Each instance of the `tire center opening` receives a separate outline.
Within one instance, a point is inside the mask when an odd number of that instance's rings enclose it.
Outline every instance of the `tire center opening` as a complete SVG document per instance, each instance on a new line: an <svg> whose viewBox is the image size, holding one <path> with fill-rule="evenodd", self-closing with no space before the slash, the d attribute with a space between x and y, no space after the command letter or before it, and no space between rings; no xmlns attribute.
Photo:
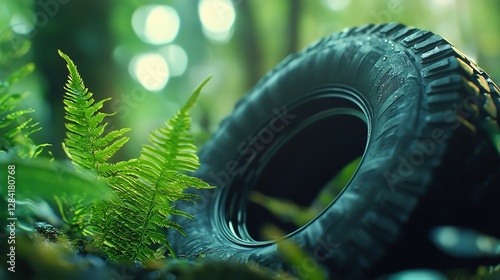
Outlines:
<svg viewBox="0 0 500 280"><path fill-rule="evenodd" d="M308 115L289 127L283 137L279 138L260 154L255 164L248 169L233 185L237 185L240 191L226 201L225 219L232 235L245 242L263 242L276 239L280 237L263 234L265 228L271 225L277 227L285 234L292 234L312 221L338 197L356 171L365 150L368 137L368 129L365 115L358 104L343 98L341 103L328 99L335 106L316 111L307 110Z"/></svg>

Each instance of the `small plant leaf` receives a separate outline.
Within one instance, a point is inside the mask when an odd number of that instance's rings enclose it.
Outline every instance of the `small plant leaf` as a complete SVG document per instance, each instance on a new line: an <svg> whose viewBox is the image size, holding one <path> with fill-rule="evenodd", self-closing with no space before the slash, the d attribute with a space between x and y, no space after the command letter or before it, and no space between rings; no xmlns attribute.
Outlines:
<svg viewBox="0 0 500 280"><path fill-rule="evenodd" d="M16 195L17 199L26 199L36 197L40 197L48 200L53 198L53 196L74 195L87 198L91 201L101 200L110 198L114 195L111 188L105 182L97 180L96 176L90 173L77 173L72 167L59 162L41 158L33 159L11 159L5 158L0 161L0 168L3 170L15 170L12 175L5 172L1 172L0 179L3 184L10 181L15 185ZM13 169L7 169L9 165ZM7 186L1 188L6 190Z"/></svg>

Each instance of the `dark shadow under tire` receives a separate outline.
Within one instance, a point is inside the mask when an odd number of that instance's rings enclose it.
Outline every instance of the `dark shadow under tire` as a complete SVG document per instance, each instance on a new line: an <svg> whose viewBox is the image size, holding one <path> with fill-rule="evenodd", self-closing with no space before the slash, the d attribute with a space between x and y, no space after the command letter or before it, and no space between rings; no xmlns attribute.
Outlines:
<svg viewBox="0 0 500 280"><path fill-rule="evenodd" d="M300 52L288 57L258 83L237 105L233 113L221 123L220 128L200 152L201 167L195 175L218 187L209 191L194 191L202 197L196 204L180 203L176 206L193 215L194 221L176 217L176 221L184 227L187 238L171 232L170 240L179 255L191 258L203 253L206 258L245 262L252 261L274 268L287 267L278 252L279 242L258 237L258 229L269 223L277 224L289 233L284 238L293 241L312 256L305 262L294 267L295 271L325 266L333 279L349 279L365 278L409 267L452 267L460 262L438 254L427 240L428 230L436 225L449 224L475 228L489 234L500 236L500 223L493 223L499 209L499 153L492 139L499 133L500 96L498 88L485 73L444 39L430 32L392 23L353 28L323 39ZM358 157L362 159L351 179L334 201L306 225L295 229L272 218L266 211L250 205L248 197L251 191L263 192L270 196L285 198L305 207L311 203L324 185L347 164Z"/></svg>

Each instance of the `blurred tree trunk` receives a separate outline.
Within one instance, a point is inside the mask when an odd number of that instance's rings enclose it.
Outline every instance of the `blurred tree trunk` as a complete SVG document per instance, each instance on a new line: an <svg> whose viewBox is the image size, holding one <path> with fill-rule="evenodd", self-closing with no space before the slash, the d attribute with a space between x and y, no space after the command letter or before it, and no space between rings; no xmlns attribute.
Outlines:
<svg viewBox="0 0 500 280"><path fill-rule="evenodd" d="M241 45L239 46L242 51L245 65L247 65L247 83L246 88L252 88L257 82L265 73L263 60L264 60L263 48L260 42L260 36L255 17L249 3L251 1L243 0L237 6L239 19L236 32L237 40ZM285 44L283 47L285 53L284 58L289 54L297 51L299 42L299 32L301 0L289 0L289 14L287 20L287 30L282 42Z"/></svg>
<svg viewBox="0 0 500 280"><path fill-rule="evenodd" d="M248 1L244 0L237 6L239 19L236 34L237 40L241 45L238 47L241 49L245 65L247 65L247 83L245 86L246 89L253 87L261 77L263 74L263 65L262 61L264 58L261 45L259 43L259 36L256 27L257 25Z"/></svg>
<svg viewBox="0 0 500 280"><path fill-rule="evenodd" d="M288 20L288 33L287 31L288 39L286 51L287 51L286 55L297 52L298 48L299 34L300 15L301 1L299 0L290 0L290 8Z"/></svg>
<svg viewBox="0 0 500 280"><path fill-rule="evenodd" d="M76 64L87 86L95 95L96 100L112 96L115 90L114 85L116 71L112 56L112 52L115 45L112 34L109 20L114 1L87 0L85 1L69 1L65 4L58 4L64 1L35 1L35 14L38 18L38 22L32 42L35 64L45 80L46 99L50 104L51 109L50 126L44 125L44 131L52 138L47 140L54 145L52 150L56 158L62 156L61 142L64 138L64 112L62 99L68 72L63 61L57 54L58 49L69 55Z"/></svg>

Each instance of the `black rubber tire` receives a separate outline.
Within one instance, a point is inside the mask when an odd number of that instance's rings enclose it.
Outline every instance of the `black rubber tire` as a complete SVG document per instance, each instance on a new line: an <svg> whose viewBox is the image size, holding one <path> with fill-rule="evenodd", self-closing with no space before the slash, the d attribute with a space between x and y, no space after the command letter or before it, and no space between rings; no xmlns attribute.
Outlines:
<svg viewBox="0 0 500 280"><path fill-rule="evenodd" d="M362 279L409 267L452 267L460 263L454 259L444 261L427 240L428 230L441 223L475 228L500 237L500 225L497 221L500 187L498 179L500 163L498 147L492 139L499 136L500 90L485 73L447 41L431 32L391 23L353 28L325 38L287 58L261 80L237 105L233 113L222 122L219 129L200 152L201 167L195 175L216 186L212 191L193 191L202 197L197 204L179 203L177 207L193 215L195 220L175 218L184 227L187 237L169 232L173 246L180 257L195 257L202 254L207 258L247 262L252 261L274 268L288 267L278 253L279 242L271 241L257 241L254 234L248 234L265 218L264 213L246 213L249 190L263 190L275 196L283 196L306 206L321 187L346 164L357 157L362 156L361 163L342 193L318 216L306 225L284 237L301 247L312 256L294 269L305 270L323 265L334 279Z"/></svg>

